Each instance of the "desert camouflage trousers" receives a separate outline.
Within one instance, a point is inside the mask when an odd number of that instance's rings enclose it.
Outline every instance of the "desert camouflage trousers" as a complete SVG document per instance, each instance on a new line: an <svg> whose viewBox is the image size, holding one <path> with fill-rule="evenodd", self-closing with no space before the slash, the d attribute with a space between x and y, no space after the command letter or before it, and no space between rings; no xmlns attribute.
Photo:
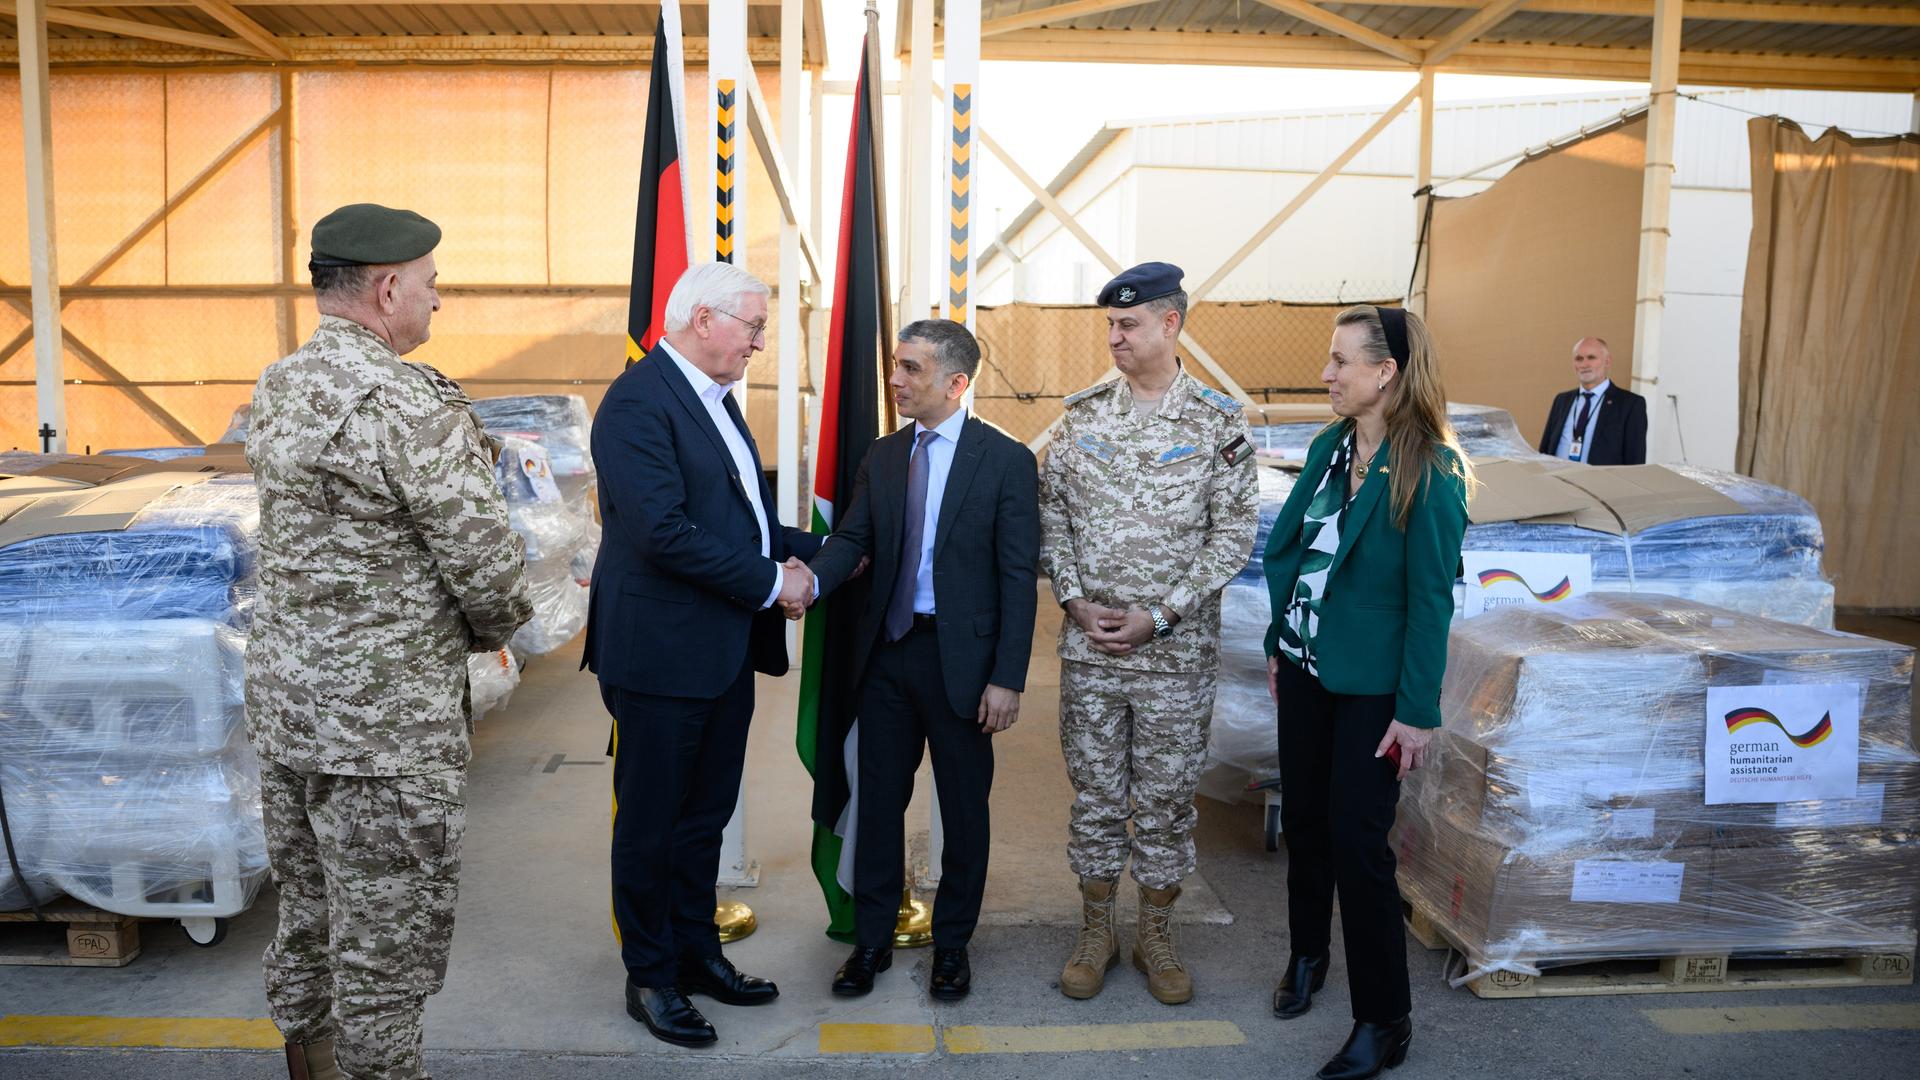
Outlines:
<svg viewBox="0 0 1920 1080"><path fill-rule="evenodd" d="M264 956L266 991L274 1021L289 1042L310 1043L333 1037L340 1069L353 1080L426 1080L421 1048L424 999L443 985L453 927L465 819L464 770L409 776L370 777L301 773L269 761L262 761L262 800L271 874L279 894L279 927Z"/></svg>
<svg viewBox="0 0 1920 1080"><path fill-rule="evenodd" d="M1076 794L1070 815L1068 853L1071 869L1082 878L1116 879L1132 857L1131 877L1142 886L1163 890L1177 885L1195 870L1196 856L1192 834L1197 818L1194 801L1206 754L1218 674L1139 672L1062 660L1061 670L1060 733L1064 757Z"/></svg>

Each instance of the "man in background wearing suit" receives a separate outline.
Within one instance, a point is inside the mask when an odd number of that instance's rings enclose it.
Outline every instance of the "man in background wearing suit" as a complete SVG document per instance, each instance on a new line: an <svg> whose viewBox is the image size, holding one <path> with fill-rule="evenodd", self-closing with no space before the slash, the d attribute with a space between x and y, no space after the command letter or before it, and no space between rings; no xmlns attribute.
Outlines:
<svg viewBox="0 0 1920 1080"><path fill-rule="evenodd" d="M757 671L779 676L788 670L782 614L797 615L812 596L811 576L799 560L816 554L820 538L780 524L750 433L730 389L743 378L752 354L764 347L769 288L731 263L713 262L687 270L668 297L661 343L612 383L594 421L592 441L604 535L594 570L583 666L595 672L614 722L613 915L627 973L627 1012L663 1041L690 1046L715 1042L716 1031L686 997L699 992L732 1006L765 1004L779 993L773 983L741 974L723 956L713 919L721 837L739 794Z"/></svg>
<svg viewBox="0 0 1920 1080"><path fill-rule="evenodd" d="M929 990L937 999L958 1000L971 989L967 946L980 913L989 853L989 795L994 765L991 736L1015 723L1025 682L1035 615L1039 531L1036 459L1019 441L967 414L962 403L981 356L975 337L960 323L925 319L902 328L890 385L901 416L916 421L874 442L860 465L849 510L811 565L823 595L857 572L863 556L871 555L874 585L858 621L854 682L859 690L854 886L856 947L831 984L836 995L853 996L871 992L876 974L887 969L903 881L903 817L924 746L929 747L945 833L941 880L933 912L934 958Z"/></svg>
<svg viewBox="0 0 1920 1080"><path fill-rule="evenodd" d="M1584 337L1573 348L1573 366L1580 388L1563 392L1555 398L1538 452L1592 465L1638 465L1646 462L1647 409L1644 397L1610 383L1611 352L1605 340L1595 337Z"/></svg>

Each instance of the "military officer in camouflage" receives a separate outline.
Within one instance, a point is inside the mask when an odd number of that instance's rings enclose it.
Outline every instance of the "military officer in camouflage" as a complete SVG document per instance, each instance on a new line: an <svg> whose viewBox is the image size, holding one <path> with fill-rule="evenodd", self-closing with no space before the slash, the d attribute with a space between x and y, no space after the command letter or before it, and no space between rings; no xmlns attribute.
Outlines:
<svg viewBox="0 0 1920 1080"><path fill-rule="evenodd" d="M441 230L413 212L358 203L332 212L314 225L310 266L320 318L316 332L297 352L267 367L256 385L246 452L261 494L259 593L247 658L246 691L250 740L262 760L262 798L272 876L279 892L279 927L264 956L266 991L294 1079L414 1080L423 1076L421 1019L425 998L442 986L452 928L464 821L464 780L469 757L467 654L501 648L532 613L520 538L510 530L484 434L461 388L430 366L400 359L427 339L437 299L433 256Z"/></svg>
<svg viewBox="0 0 1920 1080"><path fill-rule="evenodd" d="M1113 922L1117 879L1127 864L1142 893L1132 957L1155 998L1170 1005L1191 1000L1193 983L1175 947L1170 921L1181 882L1195 870L1194 797L1206 754L1217 677L1221 590L1247 563L1257 525L1257 490L1248 425L1238 401L1201 383L1181 368L1174 351L1188 308L1179 267L1151 262L1126 270L1103 289L1097 302L1107 309L1108 343L1120 376L1068 396L1041 474L1042 566L1066 615L1060 635L1062 748L1076 795L1070 816L1069 863L1081 880L1084 922L1059 983L1067 997L1091 998L1120 954Z"/></svg>

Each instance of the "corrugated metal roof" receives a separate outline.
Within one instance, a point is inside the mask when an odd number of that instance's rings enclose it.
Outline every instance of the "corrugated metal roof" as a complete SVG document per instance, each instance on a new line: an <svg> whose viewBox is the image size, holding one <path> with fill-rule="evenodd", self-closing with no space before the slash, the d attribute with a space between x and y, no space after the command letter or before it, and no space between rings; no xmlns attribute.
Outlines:
<svg viewBox="0 0 1920 1080"><path fill-rule="evenodd" d="M1920 26L1827 25L1815 23L1689 18L1684 22L1683 37L1687 51L1857 58L1911 58L1920 53ZM1153 0L1039 24L1054 30L1148 31L1340 39L1340 35L1254 0ZM1651 15L1521 10L1513 12L1476 39L1492 44L1531 44L1601 48L1648 48L1652 39ZM1389 4L1323 2L1318 7L1370 30L1405 41L1427 43L1445 36L1478 14L1478 0L1403 0ZM982 23L1059 6L1063 0L982 0ZM1912 0L1790 0L1796 6L1899 11L1912 8ZM901 0L903 29L909 23L907 2Z"/></svg>
<svg viewBox="0 0 1920 1080"><path fill-rule="evenodd" d="M651 37L661 12L659 3L465 3L363 4L274 0L255 4L240 0L237 10L274 37L296 41L332 38L511 36L555 38ZM240 43L232 31L188 0L141 4L138 0L114 0L108 3L62 5L64 11L231 39ZM778 38L782 11L777 1L749 0L747 23L748 38ZM823 62L820 0L809 0L805 7L803 34L810 62ZM128 37L105 29L49 23L48 38L98 40ZM700 38L708 34L708 12L704 2L682 5L682 28L687 37ZM17 38L17 24L0 22L0 40Z"/></svg>

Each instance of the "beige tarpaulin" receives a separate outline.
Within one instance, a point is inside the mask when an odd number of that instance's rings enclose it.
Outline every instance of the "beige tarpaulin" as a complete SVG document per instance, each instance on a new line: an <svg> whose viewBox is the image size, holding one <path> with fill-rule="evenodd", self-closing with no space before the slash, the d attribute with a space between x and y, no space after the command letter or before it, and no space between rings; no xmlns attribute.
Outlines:
<svg viewBox="0 0 1920 1080"><path fill-rule="evenodd" d="M1572 345L1582 336L1595 335L1608 341L1614 358L1612 380L1627 388L1631 371L1639 222L1646 125L1644 115L1521 163L1486 191L1467 197L1435 199L1428 242L1427 320L1436 337L1448 399L1507 408L1528 440L1537 442L1555 394L1576 385L1571 368Z"/></svg>
<svg viewBox="0 0 1920 1080"><path fill-rule="evenodd" d="M1739 470L1792 490L1813 502L1826 529L1826 568L1835 581L1837 605L1882 610L1920 610L1920 568L1910 549L1920 534L1920 303L1920 137L1857 139L1832 129L1815 141L1791 123L1762 117L1751 122L1753 220L1741 326Z"/></svg>

